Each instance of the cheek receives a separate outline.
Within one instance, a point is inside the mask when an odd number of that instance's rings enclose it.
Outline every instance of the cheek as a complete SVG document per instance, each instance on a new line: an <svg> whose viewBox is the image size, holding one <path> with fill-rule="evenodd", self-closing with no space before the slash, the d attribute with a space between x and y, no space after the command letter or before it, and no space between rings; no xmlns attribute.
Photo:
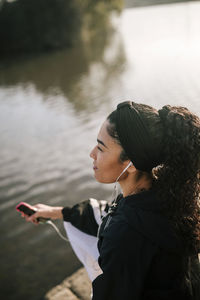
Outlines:
<svg viewBox="0 0 200 300"><path fill-rule="evenodd" d="M107 153L102 153L97 156L97 165L98 169L96 170L95 175L96 180L102 183L114 183L121 172L122 167L117 159L113 159L113 156L107 155Z"/></svg>
<svg viewBox="0 0 200 300"><path fill-rule="evenodd" d="M112 164L112 158L108 153L104 152L102 152L98 151L97 156L97 165L99 168L100 169L105 168L109 168Z"/></svg>

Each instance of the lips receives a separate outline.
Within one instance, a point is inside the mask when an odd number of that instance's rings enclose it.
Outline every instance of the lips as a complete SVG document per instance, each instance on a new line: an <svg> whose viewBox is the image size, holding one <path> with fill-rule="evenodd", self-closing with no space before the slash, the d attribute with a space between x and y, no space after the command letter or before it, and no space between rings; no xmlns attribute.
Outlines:
<svg viewBox="0 0 200 300"><path fill-rule="evenodd" d="M98 168L97 167L93 165L93 170L97 170Z"/></svg>

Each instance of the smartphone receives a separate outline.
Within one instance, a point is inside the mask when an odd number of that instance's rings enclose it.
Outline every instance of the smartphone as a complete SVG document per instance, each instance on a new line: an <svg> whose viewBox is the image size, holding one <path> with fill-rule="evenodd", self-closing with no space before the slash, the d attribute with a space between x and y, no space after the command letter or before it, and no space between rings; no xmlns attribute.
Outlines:
<svg viewBox="0 0 200 300"><path fill-rule="evenodd" d="M37 210L36 208L33 208L28 204L24 202L20 202L16 207L16 210L20 212L22 212L27 215L30 216L34 214ZM38 217L37 220L39 222L45 222L51 219L48 218Z"/></svg>
<svg viewBox="0 0 200 300"><path fill-rule="evenodd" d="M16 207L16 208L19 212L23 212L25 214L29 216L33 215L37 210L38 209L34 209L28 205L28 204L24 202L20 202Z"/></svg>

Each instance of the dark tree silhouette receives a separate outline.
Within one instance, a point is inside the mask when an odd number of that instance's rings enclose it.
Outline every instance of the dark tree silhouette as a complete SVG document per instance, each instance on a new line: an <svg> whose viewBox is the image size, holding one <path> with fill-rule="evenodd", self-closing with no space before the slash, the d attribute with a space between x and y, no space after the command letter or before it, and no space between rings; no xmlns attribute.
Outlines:
<svg viewBox="0 0 200 300"><path fill-rule="evenodd" d="M69 46L73 44L78 35L81 22L80 11L76 1L56 0L19 0L12 2L4 2L1 7L0 12L0 40L1 42L0 53L4 54L24 52L34 52L54 49L63 46Z"/></svg>
<svg viewBox="0 0 200 300"><path fill-rule="evenodd" d="M96 22L101 23L105 23L108 19L111 10L121 11L123 4L123 0L111 0L107 1L103 0L19 0L11 2L4 1L1 0L0 5L0 43L1 41L0 54L4 55L46 51L63 47L69 47L79 40L82 33L83 24L86 24L87 29L94 29Z"/></svg>

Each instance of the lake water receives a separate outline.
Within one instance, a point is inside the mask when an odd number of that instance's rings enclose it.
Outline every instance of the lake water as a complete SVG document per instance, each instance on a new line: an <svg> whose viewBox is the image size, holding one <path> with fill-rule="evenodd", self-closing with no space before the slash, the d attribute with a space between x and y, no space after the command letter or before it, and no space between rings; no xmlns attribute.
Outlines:
<svg viewBox="0 0 200 300"><path fill-rule="evenodd" d="M185 106L200 116L200 1L184 3L125 9L119 17L113 16L110 30L103 36L96 37L95 41L82 44L71 50L64 50L31 58L21 59L11 64L1 65L0 72L0 217L1 246L0 250L1 264L0 280L1 288L1 299L43 299L47 290L59 283L80 266L70 246L59 238L52 228L47 225L34 226L26 223L15 210L15 206L22 200L34 205L40 202L52 205L71 205L90 197L105 199L110 197L113 186L95 183L89 152L95 144L99 128L106 117L116 106L119 101L130 100L151 105L158 109L166 104ZM55 222L59 227L64 232L62 222Z"/></svg>

